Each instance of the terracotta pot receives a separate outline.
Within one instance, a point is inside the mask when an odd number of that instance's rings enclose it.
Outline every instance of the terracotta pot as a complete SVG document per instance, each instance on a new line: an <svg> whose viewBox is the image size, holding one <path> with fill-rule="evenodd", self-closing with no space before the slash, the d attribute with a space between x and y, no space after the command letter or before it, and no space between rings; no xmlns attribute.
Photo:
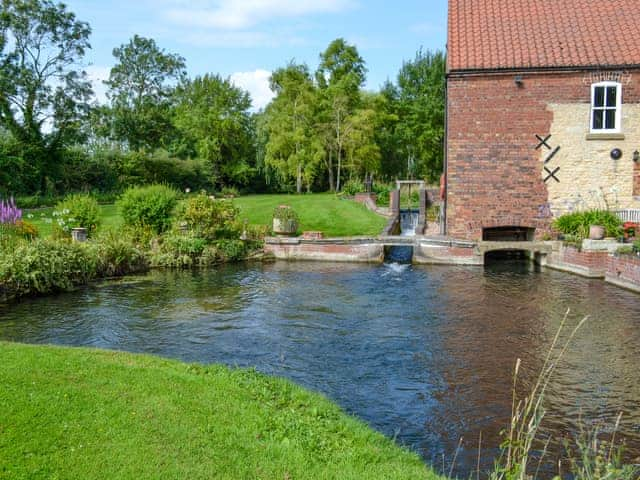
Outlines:
<svg viewBox="0 0 640 480"><path fill-rule="evenodd" d="M596 240L601 240L603 239L605 235L605 231L603 226L597 225L591 225L589 231L589 239Z"/></svg>

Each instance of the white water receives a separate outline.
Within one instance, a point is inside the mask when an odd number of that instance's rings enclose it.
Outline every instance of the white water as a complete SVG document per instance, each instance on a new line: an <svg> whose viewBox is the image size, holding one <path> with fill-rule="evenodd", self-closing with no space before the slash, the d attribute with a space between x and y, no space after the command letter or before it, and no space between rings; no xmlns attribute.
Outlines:
<svg viewBox="0 0 640 480"><path fill-rule="evenodd" d="M419 213L416 211L403 211L400 215L401 232L401 236L408 237L415 236L418 221Z"/></svg>

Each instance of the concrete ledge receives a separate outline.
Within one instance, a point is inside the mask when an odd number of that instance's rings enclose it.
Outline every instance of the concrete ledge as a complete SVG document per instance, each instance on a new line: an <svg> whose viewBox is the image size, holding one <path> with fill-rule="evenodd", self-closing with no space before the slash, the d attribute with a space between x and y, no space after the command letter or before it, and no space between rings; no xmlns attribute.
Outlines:
<svg viewBox="0 0 640 480"><path fill-rule="evenodd" d="M420 243L414 247L413 262L417 264L461 265L484 265L484 256L475 254L473 247L463 247L448 245L439 245L428 243Z"/></svg>
<svg viewBox="0 0 640 480"><path fill-rule="evenodd" d="M372 243L372 239L362 238L329 239L315 240L307 240L299 238L266 238L264 248L265 252L272 255L277 259L285 260L339 262L362 263L382 263L384 259L384 248L383 244Z"/></svg>
<svg viewBox="0 0 640 480"><path fill-rule="evenodd" d="M602 252L615 253L621 245L617 241L613 240L598 240L584 239L582 242L582 251L587 252Z"/></svg>
<svg viewBox="0 0 640 480"><path fill-rule="evenodd" d="M607 273L605 276L605 281L612 284L625 289L640 293L640 284L629 281L616 276L611 275Z"/></svg>
<svg viewBox="0 0 640 480"><path fill-rule="evenodd" d="M552 269L565 272L571 273L588 278L601 278L601 279L605 277L605 273L604 269L595 269L573 264L558 261L554 259L548 259L545 266Z"/></svg>
<svg viewBox="0 0 640 480"><path fill-rule="evenodd" d="M478 243L477 248L478 254L483 255L487 252L505 250L523 250L536 253L551 254L553 249L553 246L543 241L538 242L528 241L516 241L512 242L500 241L482 241Z"/></svg>

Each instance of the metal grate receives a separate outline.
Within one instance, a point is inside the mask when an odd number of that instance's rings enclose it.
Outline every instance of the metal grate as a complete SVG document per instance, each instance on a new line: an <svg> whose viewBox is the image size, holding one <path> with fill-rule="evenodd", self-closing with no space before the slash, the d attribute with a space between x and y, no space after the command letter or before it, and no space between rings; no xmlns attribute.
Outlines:
<svg viewBox="0 0 640 480"><path fill-rule="evenodd" d="M629 222L640 223L640 209L623 209L621 210L615 210L614 213L624 222Z"/></svg>

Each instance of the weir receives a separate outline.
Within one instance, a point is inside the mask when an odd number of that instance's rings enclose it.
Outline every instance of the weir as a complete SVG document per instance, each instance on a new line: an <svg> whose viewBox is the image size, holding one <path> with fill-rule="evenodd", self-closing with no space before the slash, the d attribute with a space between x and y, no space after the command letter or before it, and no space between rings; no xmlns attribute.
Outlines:
<svg viewBox="0 0 640 480"><path fill-rule="evenodd" d="M407 243L401 243L397 240L398 244L385 244L385 262L388 263L412 264L414 248L413 242L419 223L419 219L420 211L408 209L399 211L399 237ZM395 242L390 237L390 242Z"/></svg>

